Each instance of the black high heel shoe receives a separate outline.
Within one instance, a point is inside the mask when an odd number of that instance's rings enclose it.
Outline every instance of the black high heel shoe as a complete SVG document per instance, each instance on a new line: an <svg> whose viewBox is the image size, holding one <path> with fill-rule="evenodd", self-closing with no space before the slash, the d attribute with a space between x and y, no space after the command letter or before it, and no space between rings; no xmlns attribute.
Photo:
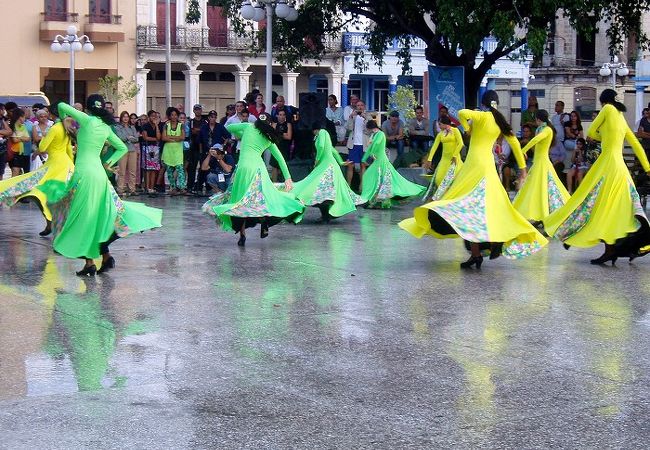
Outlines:
<svg viewBox="0 0 650 450"><path fill-rule="evenodd" d="M489 259L492 260L496 259L501 256L502 253L503 243L496 243L491 245L491 249Z"/></svg>
<svg viewBox="0 0 650 450"><path fill-rule="evenodd" d="M261 225L260 238L263 238L261 239L268 237L269 233L269 228L267 223L265 222L264 221Z"/></svg>
<svg viewBox="0 0 650 450"><path fill-rule="evenodd" d="M480 269L481 266L483 261L483 257L482 256L474 257L476 256L471 256L468 260L460 264L460 267L465 269L466 268L471 268L475 264L477 269Z"/></svg>
<svg viewBox="0 0 650 450"><path fill-rule="evenodd" d="M44 237L50 235L52 232L52 222L48 220L46 226L44 230L39 233L39 236Z"/></svg>
<svg viewBox="0 0 650 450"><path fill-rule="evenodd" d="M237 245L241 247L245 246L246 238L246 236L245 235L241 235L237 243Z"/></svg>
<svg viewBox="0 0 650 450"><path fill-rule="evenodd" d="M614 254L604 254L597 259L593 259L589 262L593 265L603 265L607 262L610 261L612 262L612 266L614 266L618 257Z"/></svg>
<svg viewBox="0 0 650 450"><path fill-rule="evenodd" d="M103 262L101 267L97 272L97 274L101 274L115 268L115 260L113 257L109 257L109 259L104 262Z"/></svg>
<svg viewBox="0 0 650 450"><path fill-rule="evenodd" d="M82 276L94 276L97 272L96 266L94 264L83 268L81 271L77 271L75 275Z"/></svg>
<svg viewBox="0 0 650 450"><path fill-rule="evenodd" d="M568 250L572 247L568 244L564 243L562 244L564 249L567 250Z"/></svg>

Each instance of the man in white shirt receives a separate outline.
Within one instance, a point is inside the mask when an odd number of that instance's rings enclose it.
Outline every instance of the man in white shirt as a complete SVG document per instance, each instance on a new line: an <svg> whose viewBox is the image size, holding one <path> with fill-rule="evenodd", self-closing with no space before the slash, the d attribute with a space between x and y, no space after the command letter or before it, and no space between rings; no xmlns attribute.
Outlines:
<svg viewBox="0 0 650 450"><path fill-rule="evenodd" d="M570 118L569 114L565 113L564 110L565 105L563 101L559 100L556 101L554 109L555 113L551 118L551 122L555 130L555 140L550 150L550 154L554 155L555 159L553 163L559 171L563 171L569 162L568 159L573 155L569 155L564 147L564 141L565 137L564 124ZM559 161L555 161L560 157L561 153L565 155L565 160L560 169Z"/></svg>
<svg viewBox="0 0 650 450"><path fill-rule="evenodd" d="M350 104L344 108L343 115L344 121L348 121L352 115L356 110L356 106L359 99L360 98L353 94L350 97Z"/></svg>
<svg viewBox="0 0 650 450"><path fill-rule="evenodd" d="M348 166L346 177L348 184L351 185L354 172L355 166L359 166L359 177L361 182L365 169L361 163L366 147L367 149L369 135L366 126L367 121L371 118L366 111L365 103L357 99L356 103L356 110L350 116L347 122L347 127L350 133L347 146L349 150L348 159L354 163Z"/></svg>

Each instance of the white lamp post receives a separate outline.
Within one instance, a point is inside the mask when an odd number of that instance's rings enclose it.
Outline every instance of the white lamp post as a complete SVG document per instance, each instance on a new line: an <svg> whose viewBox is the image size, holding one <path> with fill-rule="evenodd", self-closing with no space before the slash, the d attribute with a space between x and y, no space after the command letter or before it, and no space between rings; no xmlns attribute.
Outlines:
<svg viewBox="0 0 650 450"><path fill-rule="evenodd" d="M266 72L265 101L270 103L272 94L272 64L273 60L272 49L272 28L274 8L275 8L275 13L278 17L288 21L295 21L298 17L298 12L293 4L290 5L287 0L258 0L257 4L253 6L250 0L244 0L241 7L240 12L242 18L259 22L266 18Z"/></svg>
<svg viewBox="0 0 650 450"><path fill-rule="evenodd" d="M73 105L75 101L75 52L83 51L87 53L90 53L94 51L94 47L87 35L77 36L77 29L74 25L70 25L66 30L67 36L56 35L51 45L51 50L56 53L63 52L70 52L70 65L69 88L69 101L70 105Z"/></svg>
<svg viewBox="0 0 650 450"><path fill-rule="evenodd" d="M617 56L614 56L612 63L604 63L601 67L599 72L600 76L605 77L612 76L612 88L615 89L616 85L616 74L620 77L624 77L629 74L629 70L625 63L619 61Z"/></svg>

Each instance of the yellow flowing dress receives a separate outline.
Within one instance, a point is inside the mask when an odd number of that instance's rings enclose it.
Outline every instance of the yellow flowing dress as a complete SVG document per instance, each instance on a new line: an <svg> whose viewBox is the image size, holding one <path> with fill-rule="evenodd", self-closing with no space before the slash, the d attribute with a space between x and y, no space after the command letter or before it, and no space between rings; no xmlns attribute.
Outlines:
<svg viewBox="0 0 650 450"><path fill-rule="evenodd" d="M429 190L434 192L432 199L437 200L441 198L452 183L454 178L462 166L462 161L460 157L460 152L464 146L463 138L459 130L455 127L451 127L448 132L440 131L437 135L431 147L427 160L431 162L435 156L438 150L442 147L442 156L433 176ZM436 190L433 191L434 184Z"/></svg>
<svg viewBox="0 0 650 450"><path fill-rule="evenodd" d="M67 182L73 174L74 166L71 140L64 127L60 121L52 126L39 145L39 149L49 155L47 161L37 170L0 182L0 204L11 206L21 199L26 197L35 198L38 202L44 216L48 221L52 221L52 214L47 204L47 198L46 193L34 188L50 180L55 180L63 182Z"/></svg>
<svg viewBox="0 0 650 450"><path fill-rule="evenodd" d="M427 234L440 238L455 238L459 236L472 243L503 243L502 254L508 258L519 258L527 256L541 249L548 241L522 216L514 209L497 173L492 150L494 144L501 132L491 112L475 111L464 109L459 112L459 118L465 130L472 130L469 150L464 164L450 187L440 200L428 203L414 209L414 217L400 222L399 226L419 239ZM510 145L520 168L525 168L525 160L519 144L514 135L504 137Z"/></svg>
<svg viewBox="0 0 650 450"><path fill-rule="evenodd" d="M597 140L602 140L602 152L566 205L557 210L544 220L545 231L551 236L572 246L585 248L595 246L601 243L614 244L642 227L647 230L648 221L628 169L622 155L624 141L628 141L646 173L650 169L650 165L643 149L638 140L628 125L622 113L612 105L606 103L588 130L588 137ZM642 251L650 242L646 240L629 251L633 252Z"/></svg>
<svg viewBox="0 0 650 450"><path fill-rule="evenodd" d="M513 202L515 209L527 219L534 222L540 221L569 201L570 195L559 179L549 157L549 149L553 142L553 131L550 127L543 125L534 138L520 151L524 154L534 146L534 158L527 179Z"/></svg>

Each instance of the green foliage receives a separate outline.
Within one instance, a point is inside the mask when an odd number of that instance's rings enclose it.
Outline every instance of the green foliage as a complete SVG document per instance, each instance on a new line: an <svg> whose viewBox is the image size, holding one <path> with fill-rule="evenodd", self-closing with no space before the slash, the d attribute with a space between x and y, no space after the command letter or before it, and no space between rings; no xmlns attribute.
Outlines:
<svg viewBox="0 0 650 450"><path fill-rule="evenodd" d="M396 92L388 96L388 102L390 109L397 110L404 119L407 120L415 118L415 107L418 106L416 98L412 87L407 85L408 86L398 86Z"/></svg>
<svg viewBox="0 0 650 450"><path fill-rule="evenodd" d="M103 96L107 101L111 101L114 105L116 109L119 103L134 98L140 90L140 87L133 81L124 81L123 76L117 76L107 75L98 79L99 87L99 94Z"/></svg>
<svg viewBox="0 0 650 450"><path fill-rule="evenodd" d="M201 14L199 0L189 0L188 6L188 10L186 14L186 22L190 24L196 24L200 22Z"/></svg>
<svg viewBox="0 0 650 450"><path fill-rule="evenodd" d="M367 50L376 62L383 63L387 44L396 38L405 47L398 52L404 73L410 71L410 47L413 37L421 38L427 45L425 54L428 61L436 65L465 67L466 81L466 95L470 102L478 89L481 80L496 60L517 50L524 54L529 52L540 58L549 39L550 25L558 14L564 14L578 32L588 35L596 31L598 22L606 24L610 53L619 53L629 36L634 36L640 48L648 48L649 39L641 29L642 14L650 7L650 0L539 0L523 2L504 0L477 1L473 0L305 0L299 4L299 19L292 23L277 19L274 23L274 55L278 61L293 70L299 67L301 62L308 59L320 61L328 49L325 43L325 36L335 37L355 28L366 32ZM254 35L250 23L242 20L238 13L242 0L208 0L209 5L222 6L237 33ZM494 51L488 52L482 47L485 38L494 38L498 42ZM355 60L361 65L363 49L355 52ZM253 39L254 51L259 51L259 40ZM475 64L480 55L481 63Z"/></svg>

